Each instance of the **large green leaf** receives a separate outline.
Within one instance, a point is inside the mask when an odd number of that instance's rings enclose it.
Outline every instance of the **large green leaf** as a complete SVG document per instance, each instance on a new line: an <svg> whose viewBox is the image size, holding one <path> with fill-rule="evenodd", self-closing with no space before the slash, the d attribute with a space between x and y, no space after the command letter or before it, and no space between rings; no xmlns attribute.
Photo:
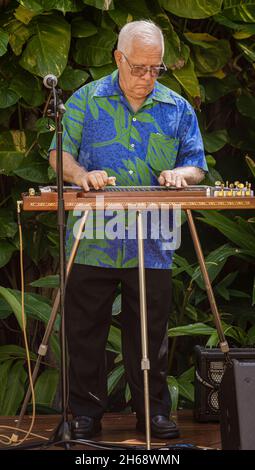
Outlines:
<svg viewBox="0 0 255 470"><path fill-rule="evenodd" d="M32 28L33 34L29 40L20 60L20 65L31 73L43 77L50 73L60 77L66 66L70 44L70 25L60 16L40 16L31 21L30 27Z"/></svg>
<svg viewBox="0 0 255 470"><path fill-rule="evenodd" d="M181 336L185 336L189 335L193 336L202 335L210 335L216 330L210 326L206 325L202 323L194 323L196 324L192 324L170 328L168 331L168 336L170 337Z"/></svg>
<svg viewBox="0 0 255 470"><path fill-rule="evenodd" d="M128 22L136 20L140 20L143 18L151 18L154 13L155 8L158 12L158 6L157 2L149 0L138 0L140 1L134 0L114 0L114 4L115 8L114 10L110 10L108 14L119 27L121 27ZM124 23L122 22L125 18L126 13L126 19Z"/></svg>
<svg viewBox="0 0 255 470"><path fill-rule="evenodd" d="M117 353L120 353L122 349L121 348L121 334L120 329L112 325L111 325L109 333L107 345L107 349Z"/></svg>
<svg viewBox="0 0 255 470"><path fill-rule="evenodd" d="M224 67L231 57L232 53L229 41L224 39L218 40L217 38L206 33L186 33L185 36L188 41L192 44L192 48L194 55L195 68L199 74L205 75L209 75L214 73Z"/></svg>
<svg viewBox="0 0 255 470"><path fill-rule="evenodd" d="M234 127L228 129L229 139L230 137L230 144L234 147L240 149L245 152L255 152L255 131L254 127L250 125L248 118L243 117L242 121L239 119L239 127L234 126Z"/></svg>
<svg viewBox="0 0 255 470"><path fill-rule="evenodd" d="M179 389L178 382L176 378L172 376L168 376L167 379L168 388L170 393L171 399L171 409L172 411L176 411L177 409L179 393Z"/></svg>
<svg viewBox="0 0 255 470"><path fill-rule="evenodd" d="M182 90L180 85L174 77L169 75L170 74L165 74L158 80L165 86L166 86L177 93L181 95Z"/></svg>
<svg viewBox="0 0 255 470"><path fill-rule="evenodd" d="M110 395L115 389L124 374L124 366L122 365L120 365L114 369L108 376L108 394Z"/></svg>
<svg viewBox="0 0 255 470"><path fill-rule="evenodd" d="M6 302L4 299L0 298L0 319L4 319L9 317L12 313L12 310L10 306Z"/></svg>
<svg viewBox="0 0 255 470"><path fill-rule="evenodd" d="M238 46L243 52L244 56L249 62L254 63L255 61L255 42L252 40L248 40L246 41L239 41L237 42Z"/></svg>
<svg viewBox="0 0 255 470"><path fill-rule="evenodd" d="M199 216L199 220L207 224L212 226L218 230L226 236L229 240L233 242L244 250L248 250L255 255L254 251L255 241L255 236L249 230L250 223L246 222L246 228L239 222L237 218L233 220L224 215L223 215L216 211L205 211L203 212L197 211L203 214L203 218ZM237 249L236 254L237 255L241 254Z"/></svg>
<svg viewBox="0 0 255 470"><path fill-rule="evenodd" d="M249 23L255 23L255 0L224 0L223 9L223 11L224 15L234 21L241 21Z"/></svg>
<svg viewBox="0 0 255 470"><path fill-rule="evenodd" d="M9 87L9 83L4 79L0 76L0 108L7 108L18 102L19 98L19 95Z"/></svg>
<svg viewBox="0 0 255 470"><path fill-rule="evenodd" d="M67 12L77 12L82 10L84 6L82 3L82 0L40 0L45 10L51 10L53 9L61 11L64 15Z"/></svg>
<svg viewBox="0 0 255 470"><path fill-rule="evenodd" d="M4 55L7 51L7 44L8 46L9 37L8 32L7 32L2 28L0 28L0 56Z"/></svg>
<svg viewBox="0 0 255 470"><path fill-rule="evenodd" d="M15 315L21 329L23 330L22 312L21 301L18 301L17 299L10 289L0 286L0 297L1 295L8 304L9 304L12 309L12 310Z"/></svg>
<svg viewBox="0 0 255 470"><path fill-rule="evenodd" d="M3 127L4 128L9 129L10 127L10 120L15 111L16 106L14 105L10 106L10 107L3 109L0 108L0 123Z"/></svg>
<svg viewBox="0 0 255 470"><path fill-rule="evenodd" d="M87 21L82 17L77 17L72 20L71 27L72 36L75 37L79 38L88 37L95 35L98 31L97 27L92 23L88 21Z"/></svg>
<svg viewBox="0 0 255 470"><path fill-rule="evenodd" d="M23 399L24 394L25 390L25 383L27 378L27 374L24 368L23 360L15 362L13 366L8 370L8 377L6 385L6 392L4 398L2 402L2 411L4 415L9 416L16 415L18 409Z"/></svg>
<svg viewBox="0 0 255 470"><path fill-rule="evenodd" d="M14 14L15 18L25 25L28 25L32 19L33 18L38 15L43 11L42 7L38 5L38 7L32 10L23 6L24 5L19 5ZM34 4L36 3L35 1Z"/></svg>
<svg viewBox="0 0 255 470"><path fill-rule="evenodd" d="M200 97L200 89L198 80L196 75L194 71L194 64L193 62L190 58L187 63L184 67L178 70L173 70L173 74L176 79L182 86L187 94L194 98L199 97Z"/></svg>
<svg viewBox="0 0 255 470"><path fill-rule="evenodd" d="M51 306L48 302L48 299L46 299L42 296L34 294L25 293L25 309L26 315L38 320L40 320L47 324L50 318L51 312ZM8 289L14 298L15 297L19 304L21 304L21 292ZM60 318L57 316L54 327L55 331L59 329Z"/></svg>
<svg viewBox="0 0 255 470"><path fill-rule="evenodd" d="M35 107L40 105L45 101L45 96L42 90L41 84L38 79L27 72L23 70L14 77L10 84L10 90L12 90L25 100L28 104Z"/></svg>
<svg viewBox="0 0 255 470"><path fill-rule="evenodd" d="M23 7L32 12L38 14L44 11L49 11L53 9L61 11L64 14L69 11L72 12L80 11L82 8L82 2L79 0L19 0L19 2Z"/></svg>
<svg viewBox="0 0 255 470"><path fill-rule="evenodd" d="M0 133L0 164L1 172L8 175L18 168L21 164L28 146L29 146L29 137L24 131L20 131L8 131Z"/></svg>
<svg viewBox="0 0 255 470"><path fill-rule="evenodd" d="M195 369L193 365L192 367L191 367L183 372L178 378L178 383L180 380L188 382L193 382L194 380Z"/></svg>
<svg viewBox="0 0 255 470"><path fill-rule="evenodd" d="M246 345L249 346L253 346L254 348L255 342L255 325L253 325L248 331L246 341Z"/></svg>
<svg viewBox="0 0 255 470"><path fill-rule="evenodd" d="M15 55L20 55L22 51L23 46L29 38L30 34L29 28L19 21L15 19L13 19L7 24L6 28L9 34L9 43Z"/></svg>
<svg viewBox="0 0 255 470"><path fill-rule="evenodd" d="M233 247L227 244L225 244L214 250L206 257L205 262L210 280L212 283L222 269L225 264L227 260L230 256L234 256L240 253L240 251ZM198 284L201 289L205 289L204 282L200 269L200 267L197 267L193 274L192 279L194 281Z"/></svg>
<svg viewBox="0 0 255 470"><path fill-rule="evenodd" d="M116 69L116 65L112 63L99 67L91 67L90 66L89 71L92 76L93 80L97 80L107 75L109 75Z"/></svg>
<svg viewBox="0 0 255 470"><path fill-rule="evenodd" d="M37 183L48 183L48 163L37 154L31 154L24 159L18 168L13 171L18 176L26 180Z"/></svg>
<svg viewBox="0 0 255 470"><path fill-rule="evenodd" d="M224 96L241 87L241 85L237 78L234 74L231 74L226 76L226 77L222 79L214 78L214 77L202 79L201 81L203 85L205 92L205 99L206 103L212 103L216 101L223 96Z"/></svg>
<svg viewBox="0 0 255 470"><path fill-rule="evenodd" d="M74 69L70 66L67 66L64 71L59 80L59 86L64 90L73 90L77 89L86 82L87 78L88 79L89 75L86 71L78 69Z"/></svg>
<svg viewBox="0 0 255 470"><path fill-rule="evenodd" d="M245 159L248 166L253 176L255 177L255 164L254 160L253 160L248 156L246 155Z"/></svg>
<svg viewBox="0 0 255 470"><path fill-rule="evenodd" d="M214 131L210 133L203 133L203 140L205 148L208 152L216 152L225 146L229 139L228 136L226 129L225 129Z"/></svg>
<svg viewBox="0 0 255 470"><path fill-rule="evenodd" d="M114 8L113 0L83 0L83 2L87 5L89 5L101 10L108 10Z"/></svg>
<svg viewBox="0 0 255 470"><path fill-rule="evenodd" d="M14 220L13 218L13 214L10 210L6 209L1 209L0 214L0 238L4 238L8 237L9 238L13 238L15 235L17 231L17 224Z"/></svg>
<svg viewBox="0 0 255 470"><path fill-rule="evenodd" d="M115 298L112 308L112 314L113 316L118 315L121 311L121 294L120 294Z"/></svg>
<svg viewBox="0 0 255 470"><path fill-rule="evenodd" d="M0 346L0 363L10 360L22 359L24 361L27 357L25 348L19 346L14 344L9 344L4 346ZM36 361L37 357L38 356L34 353L30 351L30 357L32 361Z"/></svg>
<svg viewBox="0 0 255 470"><path fill-rule="evenodd" d="M2 363L0 363L0 380L1 384L0 391L0 415L4 415L5 414L5 410L3 409L3 405L6 393L6 389L8 381L8 375L9 371L13 364L13 361L11 360L7 360Z"/></svg>
<svg viewBox="0 0 255 470"><path fill-rule="evenodd" d="M223 0L209 0L211 1L205 0L159 0L160 4L168 11L169 11L175 15L178 16L190 19L197 19L206 18L218 13L221 9L222 4Z"/></svg>
<svg viewBox="0 0 255 470"><path fill-rule="evenodd" d="M77 63L88 66L96 66L96 67L112 63L112 50L115 44L117 36L114 32L107 29L101 29L97 34L88 38L80 39L77 40L75 53L74 54L74 58Z"/></svg>
<svg viewBox="0 0 255 470"><path fill-rule="evenodd" d="M221 13L214 16L214 21L229 28L234 30L235 32L233 35L234 38L239 39L244 39L248 37L249 37L255 33L255 24L251 24L239 23L234 22L225 16Z"/></svg>
<svg viewBox="0 0 255 470"><path fill-rule="evenodd" d="M189 50L188 46L181 42L179 37L175 31L167 16L162 14L156 17L158 21L159 25L163 30L165 45L164 58L164 62L168 68L173 70L182 68L187 61L189 56Z"/></svg>
<svg viewBox="0 0 255 470"><path fill-rule="evenodd" d="M245 116L255 119L255 97L251 94L246 92L237 97L236 102L237 107L240 113Z"/></svg>
<svg viewBox="0 0 255 470"><path fill-rule="evenodd" d="M31 286L36 287L46 287L55 288L59 287L59 275L48 275L30 283Z"/></svg>
<svg viewBox="0 0 255 470"><path fill-rule="evenodd" d="M193 403L194 401L194 385L189 381L181 379L178 378L177 381L178 382L179 394L185 398Z"/></svg>
<svg viewBox="0 0 255 470"><path fill-rule="evenodd" d="M59 378L59 374L57 370L53 369L48 369L41 373L36 382L35 387L35 397L36 403L45 404L43 405L51 406L55 397Z"/></svg>
<svg viewBox="0 0 255 470"><path fill-rule="evenodd" d="M0 268L6 265L10 260L13 254L16 250L15 246L4 240L0 240Z"/></svg>

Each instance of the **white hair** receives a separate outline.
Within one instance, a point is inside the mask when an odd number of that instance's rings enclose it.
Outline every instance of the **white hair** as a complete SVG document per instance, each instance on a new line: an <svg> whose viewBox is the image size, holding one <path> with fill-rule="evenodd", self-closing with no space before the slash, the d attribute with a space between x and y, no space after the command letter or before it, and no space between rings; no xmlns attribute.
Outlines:
<svg viewBox="0 0 255 470"><path fill-rule="evenodd" d="M162 59L164 54L164 39L162 31L155 23L150 20L141 20L127 23L121 30L119 34L118 40L117 49L124 53L128 53L132 46L134 40L140 41L142 43L146 45L153 45L157 44L160 45L162 53Z"/></svg>

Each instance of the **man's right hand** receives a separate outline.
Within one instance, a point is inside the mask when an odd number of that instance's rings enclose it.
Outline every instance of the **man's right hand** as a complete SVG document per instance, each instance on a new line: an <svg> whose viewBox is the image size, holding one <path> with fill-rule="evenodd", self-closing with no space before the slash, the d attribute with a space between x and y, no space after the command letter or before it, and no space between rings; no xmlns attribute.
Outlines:
<svg viewBox="0 0 255 470"><path fill-rule="evenodd" d="M107 172L103 170L92 170L94 171L86 172L84 171L77 179L77 184L83 188L86 192L90 190L91 187L97 190L100 189L104 188L107 184L112 184L112 178L109 178Z"/></svg>

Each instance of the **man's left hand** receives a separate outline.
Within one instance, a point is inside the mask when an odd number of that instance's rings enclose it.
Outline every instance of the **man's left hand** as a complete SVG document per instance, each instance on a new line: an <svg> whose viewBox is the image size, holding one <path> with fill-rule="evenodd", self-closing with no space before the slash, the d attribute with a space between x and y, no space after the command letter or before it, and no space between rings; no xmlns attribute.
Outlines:
<svg viewBox="0 0 255 470"><path fill-rule="evenodd" d="M159 182L161 186L165 186L169 187L172 186L178 188L186 187L189 185L188 184L185 178L178 169L174 170L163 170L158 178L158 182Z"/></svg>

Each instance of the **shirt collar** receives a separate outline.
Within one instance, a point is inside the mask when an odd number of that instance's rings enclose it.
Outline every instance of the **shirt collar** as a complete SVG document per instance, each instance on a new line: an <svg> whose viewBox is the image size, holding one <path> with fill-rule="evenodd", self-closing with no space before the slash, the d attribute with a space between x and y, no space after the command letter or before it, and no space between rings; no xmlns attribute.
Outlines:
<svg viewBox="0 0 255 470"><path fill-rule="evenodd" d="M119 95L117 96L124 95L119 85L118 76L118 70L116 70L111 74L98 81L98 83L94 89L93 96L99 97L114 96ZM172 95L171 90L156 81L154 88L151 93L147 96L146 100L146 104L152 103L154 101L158 101L171 104L176 105L176 103Z"/></svg>

